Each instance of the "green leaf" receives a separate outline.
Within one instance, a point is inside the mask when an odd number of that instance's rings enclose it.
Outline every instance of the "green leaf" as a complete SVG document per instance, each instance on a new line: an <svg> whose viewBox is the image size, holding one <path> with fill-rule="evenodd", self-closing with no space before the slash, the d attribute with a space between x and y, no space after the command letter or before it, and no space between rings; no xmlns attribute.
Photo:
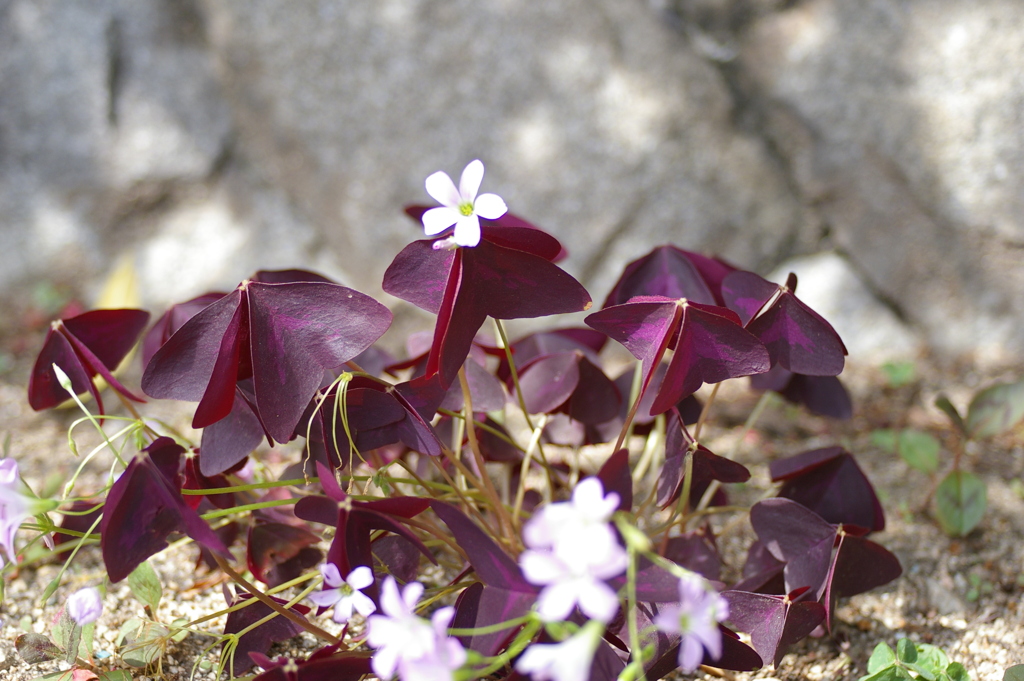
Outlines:
<svg viewBox="0 0 1024 681"><path fill-rule="evenodd" d="M171 622L170 629L175 632L170 637L172 641L179 643L185 639L191 632L187 629L182 628L175 631L176 628L186 626L189 621L187 618L178 618Z"/></svg>
<svg viewBox="0 0 1024 681"><path fill-rule="evenodd" d="M895 453L897 450L898 440L896 431L889 429L877 429L871 432L871 441L873 445L884 451Z"/></svg>
<svg viewBox="0 0 1024 681"><path fill-rule="evenodd" d="M965 536L981 522L987 505L987 491L984 482L974 474L963 471L951 471L939 486L935 494L937 519L943 530L951 536Z"/></svg>
<svg viewBox="0 0 1024 681"><path fill-rule="evenodd" d="M149 607L155 617L162 594L162 587L158 575L151 565L147 561L140 564L128 577L128 584L132 592L138 600Z"/></svg>
<svg viewBox="0 0 1024 681"><path fill-rule="evenodd" d="M934 401L935 406L945 413L961 435L967 435L967 428L959 412L945 394L940 394Z"/></svg>
<svg viewBox="0 0 1024 681"><path fill-rule="evenodd" d="M962 664L958 662L953 662L948 665L945 672L950 681L971 681L970 675Z"/></svg>
<svg viewBox="0 0 1024 681"><path fill-rule="evenodd" d="M918 644L917 647L918 656L917 665L928 670L933 679L945 671L949 664L949 659L945 652L940 648L936 646L928 644Z"/></svg>
<svg viewBox="0 0 1024 681"><path fill-rule="evenodd" d="M880 368L886 376L888 384L892 387L900 387L912 383L916 377L916 371L914 361L906 360L901 361L893 361L884 363Z"/></svg>
<svg viewBox="0 0 1024 681"><path fill-rule="evenodd" d="M916 662L917 658L917 648L911 640L906 638L902 638L897 641L896 654L899 661L905 664L910 664Z"/></svg>
<svg viewBox="0 0 1024 681"><path fill-rule="evenodd" d="M1015 665L1004 671L1003 681L1024 681L1024 665Z"/></svg>
<svg viewBox="0 0 1024 681"><path fill-rule="evenodd" d="M100 681L132 681L132 677L131 673L125 670L110 670L112 671L101 672L98 676Z"/></svg>
<svg viewBox="0 0 1024 681"><path fill-rule="evenodd" d="M884 642L879 642L874 649L868 662L867 669L870 675L882 669L893 665L896 661L896 656L892 649Z"/></svg>
<svg viewBox="0 0 1024 681"><path fill-rule="evenodd" d="M970 437L990 437L1007 431L1024 418L1024 380L1009 384L998 384L976 394L969 406L966 421L966 427Z"/></svg>
<svg viewBox="0 0 1024 681"><path fill-rule="evenodd" d="M31 665L61 658L64 654L62 649L57 646L46 636L34 633L19 635L15 642L17 651L24 661Z"/></svg>
<svg viewBox="0 0 1024 681"><path fill-rule="evenodd" d="M935 472L938 468L938 456L940 449L940 444L938 440L928 433L914 430L905 430L900 433L899 440L899 454L911 467L929 474Z"/></svg>
<svg viewBox="0 0 1024 681"><path fill-rule="evenodd" d="M164 625L151 621L134 618L123 625L119 637L123 642L120 653L122 661L133 667L142 668L154 663L162 654L166 644L169 631Z"/></svg>

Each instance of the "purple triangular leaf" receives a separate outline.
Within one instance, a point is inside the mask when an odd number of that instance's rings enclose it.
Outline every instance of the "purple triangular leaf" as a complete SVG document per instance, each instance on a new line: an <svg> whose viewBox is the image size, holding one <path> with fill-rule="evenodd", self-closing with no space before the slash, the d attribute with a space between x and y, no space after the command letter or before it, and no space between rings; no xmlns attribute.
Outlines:
<svg viewBox="0 0 1024 681"><path fill-rule="evenodd" d="M674 299L685 298L704 304L716 304L715 298L707 283L690 258L692 254L670 245L663 245L656 248L646 255L627 264L622 274L603 304L603 308L624 303L636 296L663 296Z"/></svg>
<svg viewBox="0 0 1024 681"><path fill-rule="evenodd" d="M253 628L240 636L232 656L232 675L242 675L254 665L250 653L266 654L273 643L289 639L302 633L303 629L290 620L282 616L277 616ZM260 601L255 601L245 607L228 613L224 633L229 634L237 633L275 612L267 605ZM303 615L309 613L309 608L299 603L291 607L294 612ZM251 595L243 593L238 596L232 605L254 599ZM274 598L275 602L286 606L287 601Z"/></svg>
<svg viewBox="0 0 1024 681"><path fill-rule="evenodd" d="M665 546L664 557L686 568L699 574L712 581L719 581L721 574L722 564L721 557L710 533L710 528L703 527L686 534L670 538Z"/></svg>
<svg viewBox="0 0 1024 681"><path fill-rule="evenodd" d="M866 527L874 531L882 531L885 526L884 513L873 487L857 464L853 456L839 446L806 452L771 462L769 470L773 481L785 481L777 496L793 500L809 508L831 524L851 524Z"/></svg>
<svg viewBox="0 0 1024 681"><path fill-rule="evenodd" d="M790 646L812 632L825 619L825 608L818 602L794 602L806 589L802 589L787 596L776 596L737 591L725 591L722 595L729 602L730 622L740 631L750 633L752 646L762 659L773 661L774 667L778 667Z"/></svg>
<svg viewBox="0 0 1024 681"><path fill-rule="evenodd" d="M461 593L456 604L456 613L452 626L465 629L491 626L520 617L529 612L536 600L536 594L475 582ZM485 634L477 634L459 637L464 646L487 656L495 655L502 649L516 632L517 628L513 627Z"/></svg>
<svg viewBox="0 0 1024 681"><path fill-rule="evenodd" d="M631 510L633 502L633 483L629 463L629 450L622 448L615 452L607 459L598 472L596 477L601 481L605 493L613 492L619 496L618 510L627 512Z"/></svg>
<svg viewBox="0 0 1024 681"><path fill-rule="evenodd" d="M538 588L527 582L516 562L473 522L454 506L435 500L429 505L448 527L460 547L465 551L474 570L484 584L536 595Z"/></svg>
<svg viewBox="0 0 1024 681"><path fill-rule="evenodd" d="M836 528L805 507L789 499L771 498L757 503L750 509L750 521L755 531L770 553L777 559L786 563L784 573L787 593L805 586L816 592L824 582L828 572L836 536Z"/></svg>
<svg viewBox="0 0 1024 681"><path fill-rule="evenodd" d="M819 596L825 607L827 628L831 631L836 599L860 594L888 583L902 575L902 568L897 557L880 545L865 538L841 532L837 551L829 568L828 578Z"/></svg>

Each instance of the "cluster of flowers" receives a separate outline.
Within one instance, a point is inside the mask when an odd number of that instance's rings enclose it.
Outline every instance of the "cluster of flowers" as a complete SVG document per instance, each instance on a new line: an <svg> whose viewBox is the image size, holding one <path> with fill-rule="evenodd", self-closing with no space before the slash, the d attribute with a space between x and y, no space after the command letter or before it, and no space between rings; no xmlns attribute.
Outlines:
<svg viewBox="0 0 1024 681"><path fill-rule="evenodd" d="M526 548L518 561L527 580L542 588L536 604L536 614L543 623L568 622L577 607L590 620L562 642L531 644L515 662L515 670L538 681L586 681L601 635L619 610L619 597L606 580L622 576L630 559L610 521L620 502L617 493L605 494L599 478L588 478L577 484L569 501L549 504L539 509L522 531ZM373 583L372 571L364 565L356 568L343 580L336 566L326 562L320 569L325 589L309 596L318 607L334 607L333 620L346 623L355 612L367 617L367 643L376 650L372 660L373 671L384 680L398 675L404 681L452 678L452 674L466 663L467 654L460 642L446 633L455 613L451 606L436 610L429 621L415 614L424 586L412 581L401 590L390 575L383 581L380 600L382 614L377 614L375 604L361 591ZM701 577L691 572L679 582L680 602L664 606L653 622L660 631L681 635L679 665L687 673L698 667L706 652L715 660L721 655L722 643L718 624L728 616L727 602Z"/></svg>

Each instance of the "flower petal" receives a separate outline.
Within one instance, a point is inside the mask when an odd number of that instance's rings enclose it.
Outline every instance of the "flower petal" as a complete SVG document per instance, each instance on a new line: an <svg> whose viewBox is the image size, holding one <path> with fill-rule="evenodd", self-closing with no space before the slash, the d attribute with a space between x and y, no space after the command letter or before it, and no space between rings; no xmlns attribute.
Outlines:
<svg viewBox="0 0 1024 681"><path fill-rule="evenodd" d="M376 610L376 606L370 598L361 592L355 592L350 597L353 606L357 612L366 617L375 612Z"/></svg>
<svg viewBox="0 0 1024 681"><path fill-rule="evenodd" d="M425 187L428 194L433 198L444 206L451 208L457 208L461 200L460 194L454 183L448 175L442 171L437 171L429 176L425 182Z"/></svg>
<svg viewBox="0 0 1024 681"><path fill-rule="evenodd" d="M474 212L481 217L485 219L496 219L502 216L508 211L507 206L501 197L496 194L490 193L485 193L476 198L474 205Z"/></svg>
<svg viewBox="0 0 1024 681"><path fill-rule="evenodd" d="M372 570L367 566L363 565L353 569L345 580L348 585L357 590L363 589L371 585L374 582Z"/></svg>
<svg viewBox="0 0 1024 681"><path fill-rule="evenodd" d="M566 620L579 600L577 590L574 582L563 582L549 586L542 590L537 601L537 611L543 621L549 622Z"/></svg>
<svg viewBox="0 0 1024 681"><path fill-rule="evenodd" d="M342 597L338 589L334 588L310 593L307 598L319 607L326 608L330 607L337 603Z"/></svg>
<svg viewBox="0 0 1024 681"><path fill-rule="evenodd" d="M340 572L335 564L330 562L326 562L320 566L320 570L325 586L332 588L338 588L343 582Z"/></svg>
<svg viewBox="0 0 1024 681"><path fill-rule="evenodd" d="M460 216L455 226L454 239L458 245L466 247L474 247L479 244L481 235L479 219L475 214L468 216Z"/></svg>
<svg viewBox="0 0 1024 681"><path fill-rule="evenodd" d="M581 610L593 619L600 621L606 624L612 620L619 608L619 602L615 593L605 583L596 581L589 584L580 584L578 600Z"/></svg>
<svg viewBox="0 0 1024 681"><path fill-rule="evenodd" d="M429 236L435 235L447 229L457 222L462 216L458 211L452 208L444 207L436 207L425 212L422 217L425 234Z"/></svg>
<svg viewBox="0 0 1024 681"><path fill-rule="evenodd" d="M463 171L460 180L459 193L463 201L475 202L484 173L484 165L478 158L468 164Z"/></svg>

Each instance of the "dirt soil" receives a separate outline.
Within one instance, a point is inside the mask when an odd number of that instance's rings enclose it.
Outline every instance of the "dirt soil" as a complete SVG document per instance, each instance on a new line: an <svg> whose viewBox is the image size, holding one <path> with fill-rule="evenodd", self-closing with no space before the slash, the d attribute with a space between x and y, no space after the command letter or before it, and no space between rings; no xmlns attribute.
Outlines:
<svg viewBox="0 0 1024 681"><path fill-rule="evenodd" d="M927 377L898 388L889 387L879 370L853 367L843 375L855 401L855 417L842 423L809 415L778 400L765 411L756 428L737 444L739 428L758 398L740 385L720 391L704 442L719 454L736 447L736 457L755 473L742 494L760 495L771 488L766 471L768 460L838 443L852 452L877 488L887 515L886 530L871 537L898 555L905 575L884 588L848 600L839 607L834 636L806 639L792 649L778 669L741 674L707 672L699 678L776 679L780 681L857 679L863 674L872 649L881 640L893 645L900 636L942 647L952 660L963 663L975 681L998 681L1007 667L1024 662L1024 613L1019 603L1024 592L1024 504L1021 477L1024 472L1024 429L967 448L966 465L986 481L990 506L980 526L963 539L944 536L930 516L928 500L934 481L871 443L874 429L911 427L929 432L942 440L944 467L950 461L957 437L943 415L931 405L940 389L962 408L974 392L1002 376L981 376L956 367L935 368L920 361L917 374ZM31 679L61 668L57 663L29 666L18 656L13 641L26 630L44 632L66 596L81 586L102 584L104 575L98 547L85 548L51 600L40 604L39 595L60 570L57 564L30 565L6 574L7 586L0 617L0 679ZM67 449L67 428L79 413L68 410L35 415L27 406L24 389L29 364L20 359L0 380L0 440L7 437L6 452L20 461L24 478L37 490L64 484L78 463ZM195 570L196 548L185 546L165 552L153 560L165 588L158 615L163 622L182 617L193 619L225 607L217 580ZM170 643L160 670L133 670L134 678L213 679L213 673L193 666L205 660L216 663L216 650L204 652L214 639L192 634L181 643ZM127 619L144 614L124 582L110 587L96 633L97 649L113 654L117 630ZM272 654L304 654L318 646L312 636L304 635L273 648ZM743 530L722 537L723 552L737 562L745 549ZM75 429L83 456L98 439L86 424ZM98 465L84 475L82 489L99 482ZM339 628L325 615L317 623L336 634ZM147 405L147 414L166 414L165 404ZM215 632L223 626L223 618L202 625ZM34 534L19 532L20 546Z"/></svg>

